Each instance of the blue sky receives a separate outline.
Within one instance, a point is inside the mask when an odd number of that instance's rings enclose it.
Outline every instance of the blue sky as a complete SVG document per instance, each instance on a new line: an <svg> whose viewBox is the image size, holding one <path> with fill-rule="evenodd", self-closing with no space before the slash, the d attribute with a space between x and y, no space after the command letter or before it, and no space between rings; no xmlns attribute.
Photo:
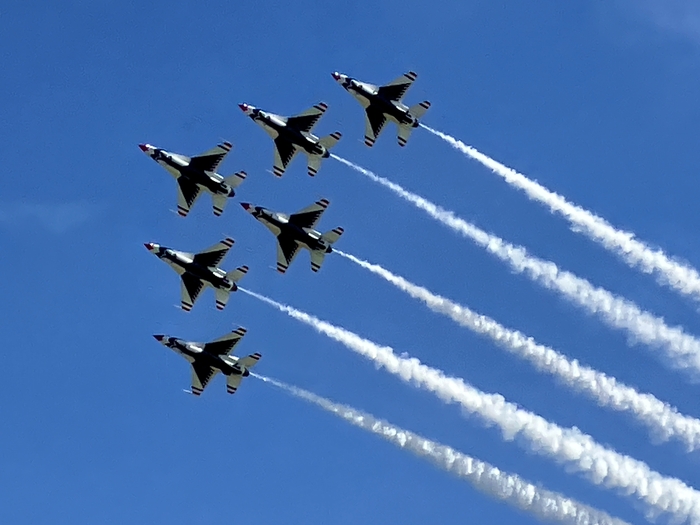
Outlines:
<svg viewBox="0 0 700 525"><path fill-rule="evenodd" d="M505 397L563 426L574 426L663 473L700 486L699 461L674 444L654 445L634 421L594 406L483 339L454 325L346 260L331 255L316 275L303 252L285 275L276 274L273 236L236 204L244 200L290 213L324 196L332 202L319 227L345 227L338 248L380 264L679 407L699 418L695 385L647 350L507 268L479 249L339 163L328 159L313 180L297 158L280 181L271 176L272 141L236 107L242 101L282 114L295 114L322 100L330 105L316 132L344 132L334 152L391 179L507 239L700 334L698 307L637 273L426 131L417 130L406 148L399 149L391 126L370 150L364 146L362 108L329 77L334 69L379 84L413 68L420 75L405 101L432 100L425 122L460 139L698 267L700 262L697 162L700 67L700 10L690 2L580 2L495 3L483 0L415 5L392 1L374 2L163 2L150 5L122 2L9 3L0 8L3 189L0 199L4 386L0 395L0 521L4 523L315 523L530 523L534 520L472 490L467 484L384 442L252 378L231 398L218 377L200 399L182 393L191 379L186 362L151 339L157 332L205 342L241 324L249 330L238 352L262 352L258 371L367 411L635 523L645 521L635 503L572 476L426 394L406 386L340 346L244 294L234 294L224 312L215 311L212 291L205 292L190 314L180 311L178 277L142 247L148 240L195 252L231 234L237 241L222 267L251 266L242 285L317 315ZM176 216L174 181L136 147L143 141L186 154L202 153L224 138L235 143L220 172L248 171L249 176L222 217L215 218L206 195L185 220Z"/></svg>

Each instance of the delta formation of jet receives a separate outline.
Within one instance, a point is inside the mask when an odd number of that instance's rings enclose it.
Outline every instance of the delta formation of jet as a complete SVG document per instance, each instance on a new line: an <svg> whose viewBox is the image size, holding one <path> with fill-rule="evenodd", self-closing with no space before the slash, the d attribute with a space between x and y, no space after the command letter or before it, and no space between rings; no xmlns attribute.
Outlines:
<svg viewBox="0 0 700 525"><path fill-rule="evenodd" d="M327 104L320 102L308 110L296 116L286 117L267 112L247 104L239 104L241 110L264 129L272 138L274 142L274 158L273 173L278 177L282 176L290 162L299 151L303 151L308 157L308 172L309 176L315 176L319 169L322 160L330 156L330 150L342 136L340 132L335 132L320 139L311 133L312 129L327 109Z"/></svg>
<svg viewBox="0 0 700 525"><path fill-rule="evenodd" d="M314 229L329 204L328 200L322 199L292 215L288 215L272 211L259 206L254 206L248 203L241 203L242 207L267 227L277 238L277 269L280 273L284 273L302 247L308 249L311 254L311 268L315 273L319 270L326 254L332 252L332 246L344 232L343 228L339 227L322 234Z"/></svg>
<svg viewBox="0 0 700 525"><path fill-rule="evenodd" d="M261 357L261 353L255 353L242 358L231 355L237 345L246 333L246 329L241 327L220 338L208 343L200 343L187 341L165 335L153 335L157 341L178 353L191 363L192 370L191 393L197 396L201 394L213 377L220 372L226 376L227 390L228 394L234 394L238 388L243 377L249 376L250 370L258 361Z"/></svg>
<svg viewBox="0 0 700 525"><path fill-rule="evenodd" d="M222 214L229 199L247 175L242 171L225 178L217 173L217 169L232 147L230 142L222 142L214 148L194 157L174 153L146 144L139 144L140 149L164 168L176 179L178 187L178 214L185 218L203 190L212 195L214 215ZM266 131L274 141L274 175L281 177L296 154L302 150L308 157L308 174L313 177L318 172L322 160L330 156L330 150L342 136L338 131L320 139L310 132L327 109L327 105L321 102L297 116L285 117L264 111L247 104L239 104L240 109ZM284 274L302 247L309 250L312 270L317 273L323 263L325 255L333 251L332 246L345 231L339 227L322 234L314 229L329 204L328 200L322 199L294 214L288 215L245 203L241 206L267 227L277 238L277 270ZM234 243L233 239L228 238L197 254L175 250L153 243L145 243L146 248L173 268L181 277L181 309L190 311L203 289L208 286L214 287L217 309L222 310L227 304L230 293L238 289L237 282L249 271L246 265L228 273L218 266ZM357 99L366 111L365 145L372 147L388 119L397 124L399 146L405 146L412 130L419 126L419 121L431 105L427 100L409 108L400 101L418 75L410 71L387 85L377 86L334 72L332 77ZM258 352L241 358L232 355L234 349L247 332L241 327L210 343L198 343L164 335L153 335L156 340L180 354L192 364L191 394L199 396L214 376L220 372L227 376L227 392L233 394L261 356Z"/></svg>
<svg viewBox="0 0 700 525"><path fill-rule="evenodd" d="M167 151L148 144L140 144L139 148L169 172L176 179L178 186L178 202L177 209L180 216L185 217L203 190L208 192L212 195L213 203L213 211L216 216L220 216L223 212L229 198L235 195L235 189L246 178L246 173L242 171L225 178L216 172L217 168L231 149L233 144L225 141L212 149L191 158L184 155Z"/></svg>
<svg viewBox="0 0 700 525"><path fill-rule="evenodd" d="M176 250L153 243L145 243L145 247L151 252L174 269L181 277L181 308L186 311L190 311L205 285L214 288L217 309L222 310L226 305L229 298L230 292L235 292L238 288L236 283L248 272L248 266L242 266L230 272L220 269L218 265L228 252L234 242L232 238L227 238L200 253L194 254Z"/></svg>
<svg viewBox="0 0 700 525"><path fill-rule="evenodd" d="M337 72L331 73L334 79L360 102L366 112L365 141L366 146L372 147L388 119L394 122L398 125L398 142L401 147L405 146L413 129L419 126L419 120L430 107L430 102L424 101L411 107L404 105L401 100L413 82L417 78L417 74L411 71L405 74L386 85L378 86L357 80L346 75Z"/></svg>

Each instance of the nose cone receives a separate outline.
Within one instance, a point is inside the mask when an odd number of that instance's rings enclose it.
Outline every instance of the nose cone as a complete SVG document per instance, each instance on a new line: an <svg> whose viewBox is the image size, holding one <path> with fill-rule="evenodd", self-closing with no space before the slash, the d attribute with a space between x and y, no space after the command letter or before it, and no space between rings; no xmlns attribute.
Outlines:
<svg viewBox="0 0 700 525"><path fill-rule="evenodd" d="M155 150L155 149L152 145L143 143L145 144L140 144L138 145L141 150L142 151L146 154L150 156L152 155Z"/></svg>
<svg viewBox="0 0 700 525"><path fill-rule="evenodd" d="M157 250L158 246L157 244L153 243L144 243L144 245L146 248L148 250L153 253L154 252Z"/></svg>
<svg viewBox="0 0 700 525"><path fill-rule="evenodd" d="M248 211L249 213L252 212L253 208L253 206L249 203L240 203L244 210Z"/></svg>
<svg viewBox="0 0 700 525"><path fill-rule="evenodd" d="M331 75L336 81L340 81L342 77L342 75L341 74L337 72L333 72Z"/></svg>
<svg viewBox="0 0 700 525"><path fill-rule="evenodd" d="M247 115L251 115L253 111L254 107L250 105L244 103L240 103L242 104L239 104L239 108Z"/></svg>
<svg viewBox="0 0 700 525"><path fill-rule="evenodd" d="M158 335L153 335L153 336L157 341L162 343L166 336L161 334L156 334Z"/></svg>

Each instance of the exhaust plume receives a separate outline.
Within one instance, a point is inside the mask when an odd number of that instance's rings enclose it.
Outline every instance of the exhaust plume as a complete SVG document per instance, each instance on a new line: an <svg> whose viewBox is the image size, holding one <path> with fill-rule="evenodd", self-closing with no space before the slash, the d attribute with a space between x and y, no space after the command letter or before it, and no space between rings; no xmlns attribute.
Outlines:
<svg viewBox="0 0 700 525"><path fill-rule="evenodd" d="M537 343L534 339L518 331L506 328L493 319L475 312L466 307L410 282L382 267L336 249L336 253L384 279L412 297L422 302L430 309L451 319L459 325L485 336L510 353L528 361L537 369L553 376L575 391L582 393L593 399L598 405L630 414L648 428L654 438L664 440L675 439L683 443L688 452L700 449L700 420L679 413L676 408L660 400L650 393L642 393L601 372L581 364L576 360L572 360L551 348Z"/></svg>
<svg viewBox="0 0 700 525"><path fill-rule="evenodd" d="M524 191L529 198L545 205L553 212L558 213L570 222L574 231L581 232L592 240L600 244L623 260L631 267L637 268L646 273L655 275L658 281L684 295L700 300L700 275L696 269L687 264L674 260L660 249L656 249L636 238L633 233L616 228L602 218L583 208L567 201L563 196L551 191L520 173L498 162L474 148L451 136L421 124L424 129L444 140L454 148L483 165L502 178L510 185Z"/></svg>
<svg viewBox="0 0 700 525"><path fill-rule="evenodd" d="M283 390L292 395L315 405L366 431L372 432L393 444L419 457L427 459L440 468L468 482L476 489L489 496L532 515L539 519L569 525L629 525L622 520L610 516L606 513L560 494L536 486L524 480L517 475L505 473L493 466L461 453L451 448L390 424L371 415L346 405L339 404L302 389L262 376L250 374Z"/></svg>
<svg viewBox="0 0 700 525"><path fill-rule="evenodd" d="M530 255L524 247L513 245L494 235L487 233L449 211L360 166L337 156L330 156L390 190L454 231L469 239L509 265L513 271L524 274L537 283L564 296L590 313L596 315L608 326L626 331L632 342L640 341L652 347L660 349L674 367L685 369L693 368L696 372L700 371L700 341L679 327L670 327L662 319L642 309L634 303L599 287L594 287L590 282L571 273L560 269L556 264Z"/></svg>
<svg viewBox="0 0 700 525"><path fill-rule="evenodd" d="M459 403L463 411L479 418L484 424L498 426L505 440L511 441L518 437L518 442L527 444L531 452L552 459L569 470L577 472L596 485L617 489L622 494L635 496L647 506L649 517L668 512L679 522L687 521L693 525L700 525L700 493L678 479L666 477L652 470L645 463L602 446L576 428L563 428L506 400L501 395L484 393L458 378L448 377L441 371L423 364L416 358L397 356L390 347L381 346L344 329L259 294L241 288L240 290L270 305L344 345L349 349L369 359L407 383L432 392L445 403Z"/></svg>

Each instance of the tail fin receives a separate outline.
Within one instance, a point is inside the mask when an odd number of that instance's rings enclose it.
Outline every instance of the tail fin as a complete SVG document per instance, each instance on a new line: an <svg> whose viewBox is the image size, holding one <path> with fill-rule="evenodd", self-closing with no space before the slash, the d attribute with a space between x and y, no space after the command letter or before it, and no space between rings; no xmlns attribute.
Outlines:
<svg viewBox="0 0 700 525"><path fill-rule="evenodd" d="M312 250L311 253L311 267L312 271L317 272L319 271L322 264L324 260L326 252L322 250Z"/></svg>
<svg viewBox="0 0 700 525"><path fill-rule="evenodd" d="M335 145L342 135L340 132L335 132L330 135L319 139L319 144L324 147L327 151ZM315 176L319 169L323 157L316 155L309 155L308 162L308 174L311 176Z"/></svg>
<svg viewBox="0 0 700 525"><path fill-rule="evenodd" d="M216 308L219 310L223 310L227 304L230 294L228 290L221 289L219 288L215 288L215 294Z"/></svg>
<svg viewBox="0 0 700 525"><path fill-rule="evenodd" d="M228 195L224 195L216 193L212 194L213 204L213 211L216 216L220 216L223 212L226 206L228 198L235 196L235 191L233 191L246 177L246 172L240 171L233 175L224 178L224 181L231 189Z"/></svg>
<svg viewBox="0 0 700 525"><path fill-rule="evenodd" d="M342 227L338 227L325 233L321 237L321 239L330 244L332 244L336 242L344 232L344 230Z"/></svg>
<svg viewBox="0 0 700 525"><path fill-rule="evenodd" d="M249 369L253 368L261 357L261 354L256 352L256 353L249 355L238 360L238 364L245 369Z"/></svg>
<svg viewBox="0 0 700 525"><path fill-rule="evenodd" d="M408 140L413 129L413 127L406 125L399 125L398 130L398 143L401 147L405 146Z"/></svg>
<svg viewBox="0 0 700 525"><path fill-rule="evenodd" d="M326 253L330 253L331 250L329 246L328 250L315 250L311 251L311 267L313 272L318 272L324 260ZM343 227L338 227L325 233L321 237L321 239L330 245L336 242L344 232Z"/></svg>
<svg viewBox="0 0 700 525"><path fill-rule="evenodd" d="M333 133L320 139L319 142L321 145L327 149L331 149L338 142L343 135L337 131Z"/></svg>
<svg viewBox="0 0 700 525"><path fill-rule="evenodd" d="M424 101L420 103L413 106L409 108L409 112L416 118L420 119L430 107L431 103L428 101Z"/></svg>
<svg viewBox="0 0 700 525"><path fill-rule="evenodd" d="M247 175L245 171L240 171L232 175L224 178L224 180L231 188L235 188L239 186L243 181Z"/></svg>
<svg viewBox="0 0 700 525"><path fill-rule="evenodd" d="M232 271L226 273L227 278L233 282L236 283L242 279L242 277L246 274L248 270L248 266L242 266Z"/></svg>
<svg viewBox="0 0 700 525"><path fill-rule="evenodd" d="M418 119L422 117L429 108L431 104L427 100L420 103L409 108L409 113L415 118L414 125L399 125L398 142L401 147L405 146L414 127L418 127Z"/></svg>

